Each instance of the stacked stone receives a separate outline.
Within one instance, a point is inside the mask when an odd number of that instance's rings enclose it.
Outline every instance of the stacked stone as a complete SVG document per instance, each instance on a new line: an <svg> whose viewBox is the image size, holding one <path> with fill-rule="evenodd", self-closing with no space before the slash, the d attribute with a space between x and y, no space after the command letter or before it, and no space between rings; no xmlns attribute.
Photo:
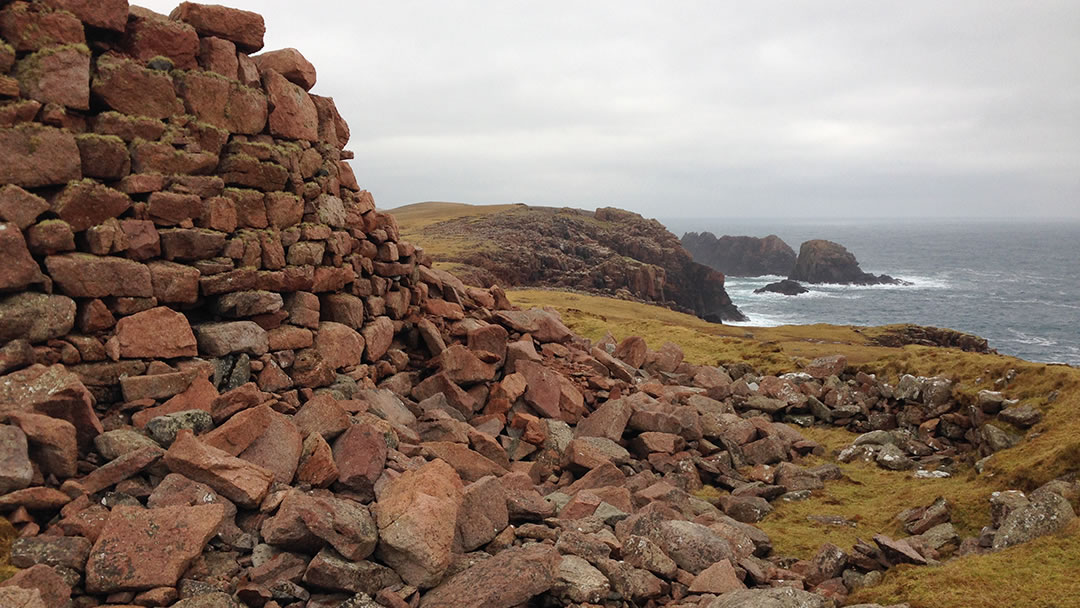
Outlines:
<svg viewBox="0 0 1080 608"><path fill-rule="evenodd" d="M786 424L735 409L731 376L721 368L689 365L673 344L652 352L640 338L594 344L571 333L552 312L512 310L500 289L475 289L428 265L359 186L345 162L348 130L329 99L309 94L315 71L295 50L261 53L263 24L258 14L185 2L167 18L117 0L6 2L0 9L0 160L0 451L0 513L18 529L10 561L22 570L0 586L0 604L34 608L68 606L292 607L517 606L539 595L552 604L727 606L780 594L815 607L843 588L834 568L772 556L768 537L750 524L768 513L770 500L818 489L836 471L805 469L788 461L818 448ZM712 502L694 496L707 483L726 490Z"/></svg>
<svg viewBox="0 0 1080 608"><path fill-rule="evenodd" d="M315 82L315 69L293 48L248 56L263 47L263 18L245 11L184 3L169 17L118 2L57 1L8 3L0 13L2 87L9 99L0 106L0 246L7 257L0 280L0 308L1 372L26 365L63 363L102 402L162 399L183 391L200 372L196 355L216 358L215 383L218 388L246 383L250 369L262 390L282 391L332 383L336 372L346 368L355 381L376 373L359 364L384 358L393 333L414 310L414 247L401 241L392 217L376 212L371 195L359 187L347 163L349 130L330 99L307 93ZM167 369L148 364L150 359L168 360Z"/></svg>

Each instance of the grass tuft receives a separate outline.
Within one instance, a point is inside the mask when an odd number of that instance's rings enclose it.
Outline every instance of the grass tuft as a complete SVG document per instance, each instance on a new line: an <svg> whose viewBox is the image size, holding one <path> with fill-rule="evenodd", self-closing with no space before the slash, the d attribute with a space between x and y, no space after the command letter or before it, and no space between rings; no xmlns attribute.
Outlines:
<svg viewBox="0 0 1080 608"><path fill-rule="evenodd" d="M4 518L0 516L0 583L8 579L16 572L16 568L11 565L9 559L11 546L17 535L15 528Z"/></svg>

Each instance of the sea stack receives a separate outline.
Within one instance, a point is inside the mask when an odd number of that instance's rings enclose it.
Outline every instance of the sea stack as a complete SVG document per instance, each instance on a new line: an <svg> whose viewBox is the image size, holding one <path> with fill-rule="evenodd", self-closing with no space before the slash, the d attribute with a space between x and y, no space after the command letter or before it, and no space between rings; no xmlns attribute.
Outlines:
<svg viewBox="0 0 1080 608"><path fill-rule="evenodd" d="M684 234L681 240L682 245L692 254L695 260L729 276L744 277L771 275L783 276L789 273L795 264L796 255L793 249L778 236L770 235L762 238L747 236L733 236L725 235L718 238L710 232L691 232Z"/></svg>
<svg viewBox="0 0 1080 608"><path fill-rule="evenodd" d="M794 268L789 275L790 280L814 283L852 284L858 285L901 284L904 282L887 275L875 275L862 271L854 255L843 246L830 240L816 239L803 242Z"/></svg>

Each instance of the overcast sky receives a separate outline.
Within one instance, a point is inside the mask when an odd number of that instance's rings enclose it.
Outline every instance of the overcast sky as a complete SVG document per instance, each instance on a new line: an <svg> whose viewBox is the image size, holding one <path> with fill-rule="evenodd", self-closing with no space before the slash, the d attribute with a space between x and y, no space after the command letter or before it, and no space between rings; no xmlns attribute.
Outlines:
<svg viewBox="0 0 1080 608"><path fill-rule="evenodd" d="M1080 0L729 1L417 1L218 0L265 15L267 48L297 47L318 69L315 93L332 96L351 127L355 174L383 208L427 200L491 203L517 202L589 208L611 204L659 217L984 216L1080 218ZM136 2L167 14L177 2Z"/></svg>

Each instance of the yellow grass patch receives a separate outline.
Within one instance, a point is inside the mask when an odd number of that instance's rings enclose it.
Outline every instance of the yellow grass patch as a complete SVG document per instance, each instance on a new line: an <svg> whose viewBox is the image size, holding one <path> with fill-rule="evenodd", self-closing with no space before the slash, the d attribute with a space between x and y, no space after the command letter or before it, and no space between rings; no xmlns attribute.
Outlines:
<svg viewBox="0 0 1080 608"><path fill-rule="evenodd" d="M1029 608L1076 608L1080 603L1080 521L1076 520L1060 533L1039 538L1025 544L987 555L966 557L946 562L942 567L921 567L902 566L888 572L882 584L856 591L849 599L850 603L871 602L886 604L908 602L914 608L1020 607Z"/></svg>
<svg viewBox="0 0 1080 608"><path fill-rule="evenodd" d="M13 526L4 518L0 516L0 583L11 577L17 570L11 565L9 559L11 546L17 535Z"/></svg>

